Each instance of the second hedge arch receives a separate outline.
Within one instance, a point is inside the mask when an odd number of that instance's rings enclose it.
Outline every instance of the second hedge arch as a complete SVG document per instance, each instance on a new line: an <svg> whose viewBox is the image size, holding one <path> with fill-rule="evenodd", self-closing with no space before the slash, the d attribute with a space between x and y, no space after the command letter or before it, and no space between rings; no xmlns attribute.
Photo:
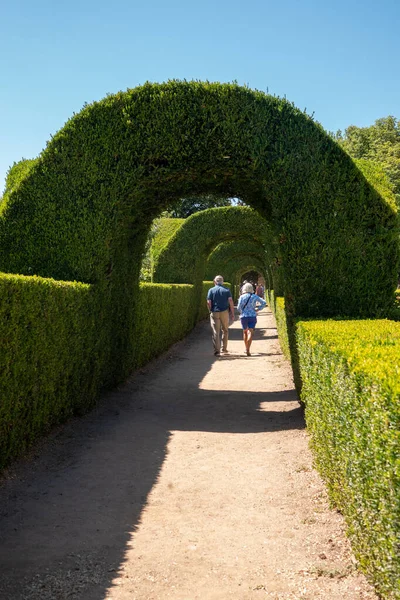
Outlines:
<svg viewBox="0 0 400 600"><path fill-rule="evenodd" d="M231 281L234 285L237 271L242 267L244 256L247 263L253 256L253 261L262 266L262 273L264 277L268 267L269 257L265 247L262 243L244 238L245 239L232 240L219 244L209 256L206 268L206 279L212 279L218 273L224 276L225 281Z"/></svg>
<svg viewBox="0 0 400 600"><path fill-rule="evenodd" d="M212 251L223 241L235 240L243 246L245 235L249 243L258 243L259 247L265 243L270 235L270 229L267 222L255 211L247 207L224 207L209 209L196 213L184 220L180 227L176 229L154 260L153 281L158 282L181 283L193 283L198 285L204 279L213 279L216 273L209 278L206 273L206 265Z"/></svg>

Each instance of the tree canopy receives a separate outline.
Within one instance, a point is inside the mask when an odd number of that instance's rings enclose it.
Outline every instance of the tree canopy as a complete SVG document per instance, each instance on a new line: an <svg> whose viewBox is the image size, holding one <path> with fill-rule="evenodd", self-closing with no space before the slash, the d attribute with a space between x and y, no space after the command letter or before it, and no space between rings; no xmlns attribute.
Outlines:
<svg viewBox="0 0 400 600"><path fill-rule="evenodd" d="M186 218L197 212L211 208L215 208L223 206L229 206L232 204L232 200L225 196L215 196L211 194L206 194L201 196L189 197L180 199L177 203L171 206L171 207L163 216L175 218Z"/></svg>
<svg viewBox="0 0 400 600"><path fill-rule="evenodd" d="M374 124L368 127L359 127L352 125L346 128L344 135L339 130L334 137L350 156L357 159L365 159L380 164L383 170L386 174L392 186L396 196L397 204L400 205L400 120L392 116L377 119Z"/></svg>

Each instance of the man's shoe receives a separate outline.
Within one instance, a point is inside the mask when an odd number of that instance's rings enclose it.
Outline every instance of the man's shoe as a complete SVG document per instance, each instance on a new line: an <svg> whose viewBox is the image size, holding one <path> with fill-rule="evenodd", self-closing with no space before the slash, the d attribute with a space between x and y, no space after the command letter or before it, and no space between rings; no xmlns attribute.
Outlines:
<svg viewBox="0 0 400 600"><path fill-rule="evenodd" d="M223 352L221 353L225 354L229 354L229 351L226 349L221 351Z"/></svg>
<svg viewBox="0 0 400 600"><path fill-rule="evenodd" d="M221 355L220 354L220 352L218 351L214 351L214 355L217 356Z"/></svg>

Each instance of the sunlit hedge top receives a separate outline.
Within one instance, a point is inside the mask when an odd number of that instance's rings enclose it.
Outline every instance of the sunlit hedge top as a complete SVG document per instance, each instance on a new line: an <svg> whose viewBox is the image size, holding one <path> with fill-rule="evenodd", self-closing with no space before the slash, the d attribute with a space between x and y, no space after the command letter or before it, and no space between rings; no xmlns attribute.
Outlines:
<svg viewBox="0 0 400 600"><path fill-rule="evenodd" d="M129 308L128 286L132 280L138 281L142 255L152 220L179 197L209 193L241 198L271 221L278 240L288 311L297 314L376 314L386 309L392 298L398 259L398 236L395 212L386 199L370 185L352 161L314 121L287 101L233 84L170 81L164 84L149 84L113 95L85 107L54 136L37 162L9 195L0 220L0 270L116 286L115 298L123 299Z"/></svg>
<svg viewBox="0 0 400 600"><path fill-rule="evenodd" d="M181 227L185 220L180 218L159 218L155 223L154 227L155 231L154 236L152 240L151 247L151 253L153 261L157 259L161 251L166 245L177 230Z"/></svg>

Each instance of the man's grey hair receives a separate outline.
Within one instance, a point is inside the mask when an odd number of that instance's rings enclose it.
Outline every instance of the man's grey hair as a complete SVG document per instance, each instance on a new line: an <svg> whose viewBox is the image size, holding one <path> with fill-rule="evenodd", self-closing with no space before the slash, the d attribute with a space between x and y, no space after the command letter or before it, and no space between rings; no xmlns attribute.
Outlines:
<svg viewBox="0 0 400 600"><path fill-rule="evenodd" d="M223 277L221 275L217 275L214 279L214 282L217 284L222 284L224 281Z"/></svg>

